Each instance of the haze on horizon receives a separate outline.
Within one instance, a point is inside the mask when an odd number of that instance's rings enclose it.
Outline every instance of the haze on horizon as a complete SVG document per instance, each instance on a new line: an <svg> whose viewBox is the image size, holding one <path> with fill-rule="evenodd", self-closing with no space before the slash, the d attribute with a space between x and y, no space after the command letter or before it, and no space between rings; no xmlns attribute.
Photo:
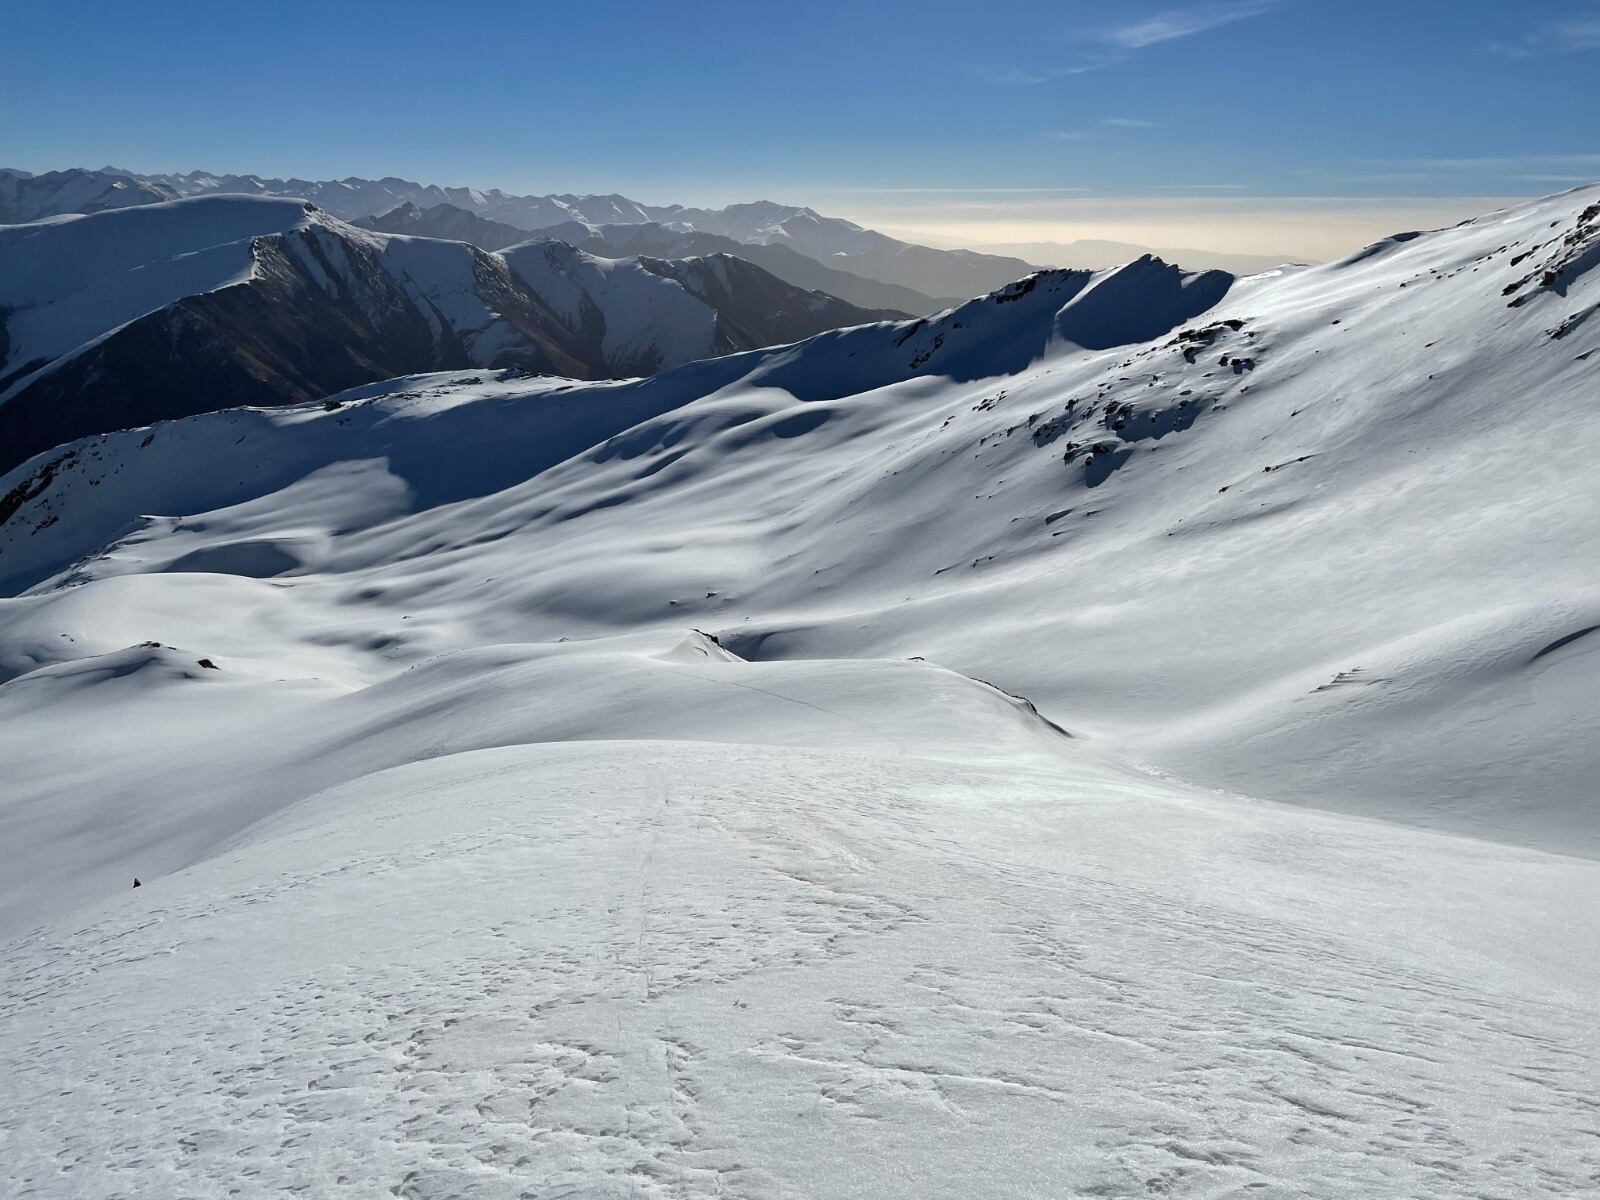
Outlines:
<svg viewBox="0 0 1600 1200"><path fill-rule="evenodd" d="M1600 141L1568 89L1600 56L1600 2L1555 0L1532 9L1489 3L1313 4L1303 0L1195 0L1189 3L1011 0L976 11L963 3L792 4L760 11L718 0L675 14L632 0L581 10L491 1L475 8L470 28L435 6L362 0L333 9L299 0L220 11L186 0L141 10L90 0L68 33L50 10L15 12L1 54L6 163L36 171L113 163L139 172L205 170L314 178L385 175L522 192L620 192L651 203L718 204L762 198L801 204L934 245L983 245L1096 238L1227 252L1330 258L1395 230L1443 226L1518 198L1562 190L1600 177Z"/></svg>

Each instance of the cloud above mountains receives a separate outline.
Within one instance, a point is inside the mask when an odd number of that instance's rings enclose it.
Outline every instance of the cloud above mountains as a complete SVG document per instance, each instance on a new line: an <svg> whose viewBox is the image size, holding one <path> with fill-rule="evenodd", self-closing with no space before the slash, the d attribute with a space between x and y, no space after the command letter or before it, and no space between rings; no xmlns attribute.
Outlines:
<svg viewBox="0 0 1600 1200"><path fill-rule="evenodd" d="M1559 18L1548 19L1531 28L1521 39L1510 42L1493 42L1490 47L1497 52L1511 57L1526 58L1600 50L1600 3L1589 3Z"/></svg>
<svg viewBox="0 0 1600 1200"><path fill-rule="evenodd" d="M1218 0L1212 2L1165 9L1136 20L1097 29L1071 31L1067 40L1095 47L1084 52L1072 62L1035 68L1015 64L985 72L995 82L1020 86L1033 86L1122 64L1133 54L1149 47L1199 34L1265 13L1278 6L1281 0Z"/></svg>
<svg viewBox="0 0 1600 1200"><path fill-rule="evenodd" d="M1232 3L1209 3L1165 10L1140 20L1116 27L1103 36L1107 43L1130 51L1190 36L1261 14L1276 6L1276 0L1240 0Z"/></svg>

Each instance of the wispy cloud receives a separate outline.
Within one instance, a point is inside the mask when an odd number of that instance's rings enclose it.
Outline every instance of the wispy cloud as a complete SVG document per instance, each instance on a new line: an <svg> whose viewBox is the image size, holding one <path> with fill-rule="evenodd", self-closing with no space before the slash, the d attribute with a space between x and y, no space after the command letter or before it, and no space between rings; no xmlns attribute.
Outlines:
<svg viewBox="0 0 1600 1200"><path fill-rule="evenodd" d="M1466 172L1489 173L1534 172L1545 170L1600 168L1600 153L1563 153L1559 154L1529 154L1451 158L1423 158L1404 160L1392 165L1446 172Z"/></svg>
<svg viewBox="0 0 1600 1200"><path fill-rule="evenodd" d="M1031 86L1043 83L1057 76L1047 72L1026 71L1017 67L1010 67L998 71L992 77L993 81L1001 84L1017 86Z"/></svg>
<svg viewBox="0 0 1600 1200"><path fill-rule="evenodd" d="M1163 10L1136 21L1089 31L1074 30L1069 39L1086 49L1069 63L1036 67L1021 65L978 67L972 68L992 83L1014 86L1034 86L1119 65L1135 53L1147 47L1194 35L1270 11L1286 0L1210 0L1200 3ZM1111 120L1106 124L1123 124L1127 127L1143 127L1139 122Z"/></svg>
<svg viewBox="0 0 1600 1200"><path fill-rule="evenodd" d="M1043 133L1044 137L1052 140L1075 141L1087 141L1096 140L1105 135L1107 130L1120 130L1127 131L1148 130L1158 128L1158 122L1138 118L1120 117L1108 117L1100 120L1096 128L1092 129L1060 130L1048 130Z"/></svg>
<svg viewBox="0 0 1600 1200"><path fill-rule="evenodd" d="M1030 87L1098 70L1122 61L1121 55L1096 54L1085 56L1068 64L1058 64L1042 68L1028 68L1015 65L997 68L993 67L973 67L974 72L991 82L1009 86Z"/></svg>
<svg viewBox="0 0 1600 1200"><path fill-rule="evenodd" d="M946 195L1001 194L1037 195L1075 195L1090 194L1092 189L1085 187L972 187L960 186L938 187L923 186L911 187L859 187L829 188L833 191L866 194L923 194Z"/></svg>
<svg viewBox="0 0 1600 1200"><path fill-rule="evenodd" d="M1396 185L1412 185L1425 183L1438 177L1435 173L1415 170L1362 169L1357 170L1317 167L1295 169L1290 172L1294 176L1311 180L1321 185L1362 185L1373 184Z"/></svg>
<svg viewBox="0 0 1600 1200"><path fill-rule="evenodd" d="M1275 6L1276 0L1224 0L1161 11L1141 20L1116 27L1107 34L1105 40L1129 51L1197 34L1244 19L1262 14Z"/></svg>
<svg viewBox="0 0 1600 1200"><path fill-rule="evenodd" d="M1562 18L1547 20L1532 28L1520 39L1510 42L1490 42L1491 49L1506 56L1522 58L1600 50L1600 4L1589 4Z"/></svg>
<svg viewBox="0 0 1600 1200"><path fill-rule="evenodd" d="M1557 184L1574 184L1600 179L1600 153L1498 155L1454 158L1360 159L1329 166L1294 169L1290 174L1322 185L1345 186L1379 185L1408 188L1446 186L1452 189L1494 187L1510 182Z"/></svg>

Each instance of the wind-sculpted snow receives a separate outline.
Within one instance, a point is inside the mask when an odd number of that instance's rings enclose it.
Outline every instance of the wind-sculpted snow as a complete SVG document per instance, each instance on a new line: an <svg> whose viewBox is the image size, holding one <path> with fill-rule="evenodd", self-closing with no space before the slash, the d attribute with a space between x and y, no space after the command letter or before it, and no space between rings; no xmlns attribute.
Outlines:
<svg viewBox="0 0 1600 1200"><path fill-rule="evenodd" d="M927 320L856 328L617 383L535 380L484 369L374 383L310 405L213 413L60 446L0 479L0 1070L0 1190L39 1195L388 1192L404 1196L620 1195L1578 1196L1600 1180L1592 1083L1600 1070L1600 808L1600 644L1597 323L1590 188L1379 246L1339 263L1236 280L1141 261L1108 273L1044 272Z"/></svg>

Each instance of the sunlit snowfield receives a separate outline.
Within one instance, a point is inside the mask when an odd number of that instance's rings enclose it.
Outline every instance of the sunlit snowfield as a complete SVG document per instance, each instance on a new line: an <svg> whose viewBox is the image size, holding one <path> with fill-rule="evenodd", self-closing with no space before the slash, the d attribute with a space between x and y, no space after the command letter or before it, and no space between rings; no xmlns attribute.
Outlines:
<svg viewBox="0 0 1600 1200"><path fill-rule="evenodd" d="M1143 262L1092 278L1053 272L925 322L864 327L618 385L518 379L481 372L401 380L295 410L223 412L79 443L0 479L19 504L0 528L0 938L0 1192L25 1196L333 1194L413 1196L1569 1196L1600 1189L1600 804L1598 377L1600 189L1587 189L1317 267L1232 282Z"/></svg>

